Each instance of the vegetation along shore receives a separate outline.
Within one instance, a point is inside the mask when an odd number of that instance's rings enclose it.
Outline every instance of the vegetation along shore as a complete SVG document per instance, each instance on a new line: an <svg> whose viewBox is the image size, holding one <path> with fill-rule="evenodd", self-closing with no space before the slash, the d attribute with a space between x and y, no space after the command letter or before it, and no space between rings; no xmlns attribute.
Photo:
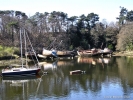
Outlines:
<svg viewBox="0 0 133 100"><path fill-rule="evenodd" d="M88 15L81 14L81 16L76 16L74 15L70 17L67 16L67 13L58 11L39 13L40 12L35 13L35 15L28 17L24 12L11 10L3 10L5 11L0 10L0 56L8 56L15 52L17 55L19 51L19 39L19 32L26 33L28 34L32 44L34 48L37 53L42 53L42 49L45 48L49 50L54 49L63 51L64 50L85 50L94 48L98 48L102 49L107 48L111 49L114 52L113 55L129 56L133 55L132 53L133 49L133 11L128 11L127 8L121 7L120 10L119 16L117 17L118 21L117 22L107 23L104 19L101 23L99 20L100 16L97 14L93 12L94 13L88 13ZM30 50L32 48L28 48L30 52ZM115 51L119 51L119 53L117 52Z"/></svg>

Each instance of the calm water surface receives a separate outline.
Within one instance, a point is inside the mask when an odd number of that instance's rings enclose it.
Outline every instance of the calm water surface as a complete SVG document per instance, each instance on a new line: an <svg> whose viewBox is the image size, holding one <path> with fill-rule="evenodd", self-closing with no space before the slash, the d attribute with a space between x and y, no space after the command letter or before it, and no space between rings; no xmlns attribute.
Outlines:
<svg viewBox="0 0 133 100"><path fill-rule="evenodd" d="M42 67L42 72L48 72L48 74L41 74L36 76L22 77L16 77L18 78L10 77L5 77L1 78L0 83L0 100L56 100L54 99L63 100L126 100L133 100L133 58L125 57L112 57L110 58L76 58L72 60L61 60L50 62L52 61L41 61L40 64ZM74 71L72 70L81 70L86 72L82 74L70 75L70 71Z"/></svg>

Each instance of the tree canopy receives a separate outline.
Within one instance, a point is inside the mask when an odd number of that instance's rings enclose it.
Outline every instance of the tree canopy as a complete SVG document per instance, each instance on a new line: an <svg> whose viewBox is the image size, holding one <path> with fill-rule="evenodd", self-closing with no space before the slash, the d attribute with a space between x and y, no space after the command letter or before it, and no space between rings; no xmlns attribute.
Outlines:
<svg viewBox="0 0 133 100"><path fill-rule="evenodd" d="M107 47L113 50L129 50L129 47L132 47L132 31L133 11L129 11L125 8L124 7L120 7L120 12L118 18L117 16L118 22L112 24L107 24L107 22L99 22L100 15L99 17L99 15L94 13L95 12L89 13L88 13L86 17L83 13L81 16L74 16L68 17L67 15L69 14L62 12L58 11L48 12L41 13L37 12L32 16L28 17L24 12L11 10L0 11L0 35L1 41L0 39L0 44L10 46L15 40L15 45L17 46L18 45L18 41L16 39L20 30L23 32L25 31L29 34L32 41L32 42L36 48L40 48L47 47L54 41L54 43L51 48L57 48L63 50L70 50L78 48L83 49L100 48L104 49L103 48Z"/></svg>

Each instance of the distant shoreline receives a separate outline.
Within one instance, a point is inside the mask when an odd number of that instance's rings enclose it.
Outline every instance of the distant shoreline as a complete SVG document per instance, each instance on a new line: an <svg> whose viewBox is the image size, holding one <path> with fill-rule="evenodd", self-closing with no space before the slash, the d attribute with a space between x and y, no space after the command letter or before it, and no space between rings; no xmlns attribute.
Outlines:
<svg viewBox="0 0 133 100"><path fill-rule="evenodd" d="M9 59L9 57L5 58L7 57L3 57L6 59L2 59L2 58L1 56L0 63L0 67L1 67L9 65L9 63L13 62L17 63L16 62L18 63L19 62L21 61L18 59L11 59L13 60ZM133 51L123 51L119 52L113 52L112 56L132 56L133 58ZM10 60L10 62L8 61Z"/></svg>
<svg viewBox="0 0 133 100"><path fill-rule="evenodd" d="M120 52L113 52L112 56L133 56L133 51L122 51Z"/></svg>

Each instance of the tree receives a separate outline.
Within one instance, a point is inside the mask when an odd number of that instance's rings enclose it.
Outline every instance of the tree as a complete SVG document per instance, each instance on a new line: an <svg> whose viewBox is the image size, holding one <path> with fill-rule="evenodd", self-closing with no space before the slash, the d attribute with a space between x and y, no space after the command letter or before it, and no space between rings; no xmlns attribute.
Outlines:
<svg viewBox="0 0 133 100"><path fill-rule="evenodd" d="M89 22L88 24L90 25L87 25L92 27L90 28L94 28L97 21L99 21L99 16L97 14L91 13L87 15L87 18Z"/></svg>
<svg viewBox="0 0 133 100"><path fill-rule="evenodd" d="M127 13L126 20L130 22L132 22L133 20L133 11L132 10L128 12Z"/></svg>
<svg viewBox="0 0 133 100"><path fill-rule="evenodd" d="M106 40L106 47L108 47L112 46L113 48L111 49L115 50L115 47L117 43L117 34L119 33L119 29L115 26L116 27L108 26L105 30L106 34L106 38L105 36Z"/></svg>
<svg viewBox="0 0 133 100"><path fill-rule="evenodd" d="M121 51L124 50L133 50L133 24L127 24L123 27L122 27L118 35L117 44L116 49Z"/></svg>
<svg viewBox="0 0 133 100"><path fill-rule="evenodd" d="M119 25L123 25L126 20L126 18L128 10L125 8L120 6L120 10L121 8L119 17L115 18L119 20Z"/></svg>
<svg viewBox="0 0 133 100"><path fill-rule="evenodd" d="M92 28L91 31L92 42L93 41L92 47L102 48L105 47L106 39L105 41L105 36L104 25L101 23L96 23L95 28ZM104 44L104 45L103 46L103 44Z"/></svg>
<svg viewBox="0 0 133 100"><path fill-rule="evenodd" d="M77 16L73 16L69 18L67 18L69 22L71 22L69 25L69 29L71 30L75 30L74 24L75 26L76 22L76 21L78 17Z"/></svg>

